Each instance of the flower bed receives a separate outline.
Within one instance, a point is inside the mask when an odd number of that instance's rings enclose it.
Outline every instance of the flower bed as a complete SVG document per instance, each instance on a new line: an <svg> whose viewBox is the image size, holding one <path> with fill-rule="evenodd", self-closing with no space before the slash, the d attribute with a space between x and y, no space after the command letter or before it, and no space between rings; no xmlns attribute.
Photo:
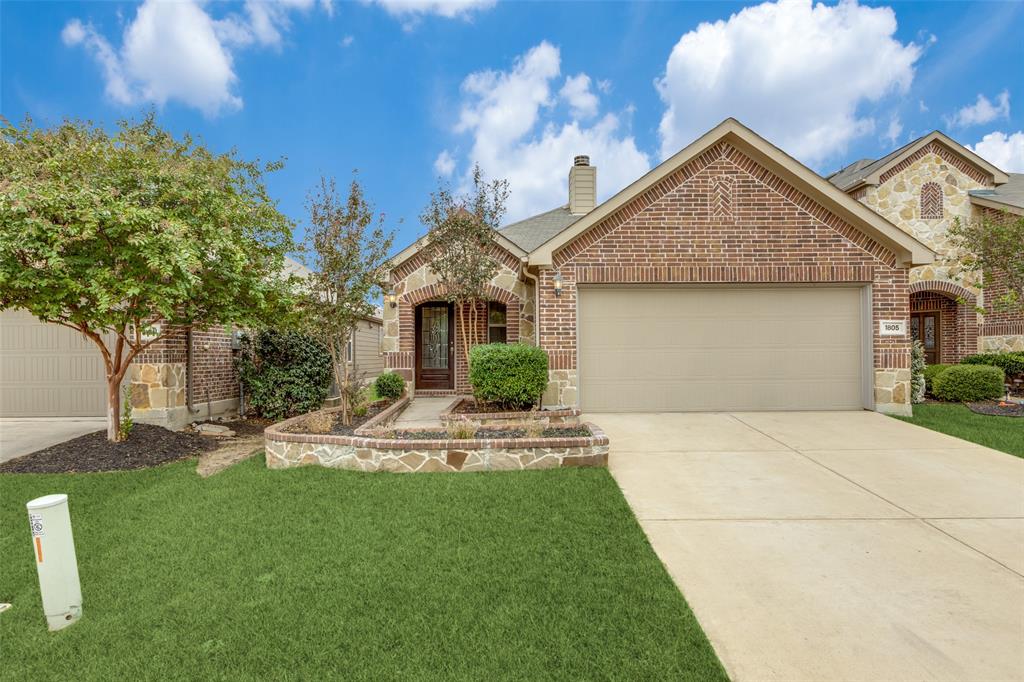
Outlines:
<svg viewBox="0 0 1024 682"><path fill-rule="evenodd" d="M368 472L383 471L399 472L476 471L538 469L577 466L606 466L609 444L607 436L596 425L584 424L590 435L558 437L475 438L471 439L423 438L389 438L382 434L410 400L405 396L360 426L352 436L308 433L295 433L294 428L310 415L292 418L269 427L264 431L267 468L280 469L310 464Z"/></svg>
<svg viewBox="0 0 1024 682"><path fill-rule="evenodd" d="M580 423L580 410L576 408L565 408L553 410L509 411L486 411L477 409L474 398L459 398L440 414L441 423L448 423L455 420L466 419L484 425L498 425L505 427L513 423L539 423L549 425L575 425Z"/></svg>

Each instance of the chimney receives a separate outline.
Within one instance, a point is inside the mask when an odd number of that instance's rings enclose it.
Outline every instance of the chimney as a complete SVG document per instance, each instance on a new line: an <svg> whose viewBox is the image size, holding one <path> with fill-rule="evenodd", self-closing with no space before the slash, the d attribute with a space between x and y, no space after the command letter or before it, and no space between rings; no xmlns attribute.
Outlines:
<svg viewBox="0 0 1024 682"><path fill-rule="evenodd" d="M574 162L569 173L569 210L572 215L583 215L593 210L596 205L596 167L591 166L589 156L579 155L574 158Z"/></svg>

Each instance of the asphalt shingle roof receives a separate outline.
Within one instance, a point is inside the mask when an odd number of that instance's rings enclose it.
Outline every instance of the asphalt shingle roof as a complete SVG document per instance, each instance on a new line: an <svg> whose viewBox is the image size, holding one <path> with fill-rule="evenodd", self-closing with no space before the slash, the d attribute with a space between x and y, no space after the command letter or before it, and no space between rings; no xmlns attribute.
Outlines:
<svg viewBox="0 0 1024 682"><path fill-rule="evenodd" d="M1017 208L1024 208L1024 174L1016 173L1008 173L1009 181L993 189L979 189L969 191L969 195Z"/></svg>
<svg viewBox="0 0 1024 682"><path fill-rule="evenodd" d="M845 191L853 187L877 169L884 166L892 160L900 155L908 148L915 145L923 136L911 141L887 155L876 160L866 159L859 160L832 174L827 177L828 181L840 189Z"/></svg>
<svg viewBox="0 0 1024 682"><path fill-rule="evenodd" d="M569 212L568 206L562 206L508 225L500 229L501 234L525 251L530 252L567 228L582 217Z"/></svg>

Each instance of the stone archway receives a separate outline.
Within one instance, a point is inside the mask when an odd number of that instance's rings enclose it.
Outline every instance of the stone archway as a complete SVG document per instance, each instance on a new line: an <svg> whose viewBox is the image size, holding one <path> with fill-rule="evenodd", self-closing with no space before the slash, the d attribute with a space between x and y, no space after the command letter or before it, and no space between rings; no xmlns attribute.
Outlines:
<svg viewBox="0 0 1024 682"><path fill-rule="evenodd" d="M911 319L912 325L916 315L921 325L928 317L938 318L939 352L939 362L952 364L958 362L968 355L978 352L977 295L960 284L943 280L922 280L909 285Z"/></svg>

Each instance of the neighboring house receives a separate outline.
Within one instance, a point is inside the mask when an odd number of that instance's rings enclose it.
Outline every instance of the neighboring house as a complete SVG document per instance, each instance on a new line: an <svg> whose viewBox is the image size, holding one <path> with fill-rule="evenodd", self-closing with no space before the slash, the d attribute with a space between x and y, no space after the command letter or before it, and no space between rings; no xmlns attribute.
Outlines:
<svg viewBox="0 0 1024 682"><path fill-rule="evenodd" d="M586 157L577 157L569 173L569 204L501 229L493 253L501 268L488 287L488 314L479 317L490 338L538 344L549 355L549 382L544 404L580 405L585 411L767 410L776 409L869 409L902 414L910 412L910 271L934 265L934 250L730 118L603 203L596 203L596 170ZM461 353L455 352L461 330L428 263L421 239L392 259L391 291L384 309L385 364L411 380L417 394L450 393L468 390Z"/></svg>
<svg viewBox="0 0 1024 682"><path fill-rule="evenodd" d="M927 363L955 363L967 355L982 351L1024 350L1024 316L994 309L990 303L1004 293L1007 287L996 272L991 287L979 290L976 278L963 276L959 254L947 231L956 220L973 221L985 216L995 219L1024 215L1024 174L1007 174L940 132L936 131L917 139L879 160L863 159L829 176L828 180L934 250L937 255L935 264L910 269L910 321L913 334L923 341ZM978 306L984 309L984 315L977 313Z"/></svg>
<svg viewBox="0 0 1024 682"><path fill-rule="evenodd" d="M106 415L106 383L102 358L95 344L74 331L58 325L43 323L23 310L0 311L0 418L57 417L102 417ZM130 391L134 421L179 428L191 422L236 413L239 405L239 382L233 365L238 346L236 335L220 326L162 339L148 348L135 359L124 380ZM360 323L352 350L361 375L373 379L382 369L380 316L367 318ZM301 275L309 272L303 265L286 258L286 271Z"/></svg>

